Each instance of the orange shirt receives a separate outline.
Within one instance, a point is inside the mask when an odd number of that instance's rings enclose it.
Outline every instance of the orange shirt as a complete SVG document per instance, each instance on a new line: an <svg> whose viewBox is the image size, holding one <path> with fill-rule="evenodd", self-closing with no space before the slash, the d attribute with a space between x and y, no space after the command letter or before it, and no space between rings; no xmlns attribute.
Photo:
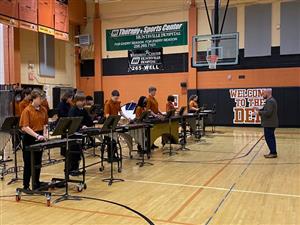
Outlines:
<svg viewBox="0 0 300 225"><path fill-rule="evenodd" d="M43 106L48 112L50 108L49 109L49 104L47 100L48 99L44 99L41 104L41 106Z"/></svg>
<svg viewBox="0 0 300 225"><path fill-rule="evenodd" d="M121 112L121 102L117 101L118 102L115 102L110 99L111 100L106 101L104 108L104 115L118 115L119 112Z"/></svg>
<svg viewBox="0 0 300 225"><path fill-rule="evenodd" d="M198 103L192 100L192 101L189 102L189 109L194 108L198 108Z"/></svg>
<svg viewBox="0 0 300 225"><path fill-rule="evenodd" d="M43 131L44 127L48 122L48 118L47 111L43 106L40 106L39 110L35 109L35 107L31 104L30 104L22 112L19 124L20 127L30 127L33 131L37 132L38 131Z"/></svg>
<svg viewBox="0 0 300 225"><path fill-rule="evenodd" d="M145 108L143 107L137 106L135 113L136 117L136 119L139 119L141 116L144 111L145 113Z"/></svg>
<svg viewBox="0 0 300 225"><path fill-rule="evenodd" d="M159 113L158 104L157 100L152 96L150 94L149 97L147 99L147 103L146 110L150 110L154 113L157 114Z"/></svg>
<svg viewBox="0 0 300 225"><path fill-rule="evenodd" d="M19 105L21 103L16 101L15 104L15 114L16 116L20 116L20 112Z"/></svg>
<svg viewBox="0 0 300 225"><path fill-rule="evenodd" d="M19 114L21 115L24 109L29 105L30 105L31 102L25 99L23 99L19 104Z"/></svg>
<svg viewBox="0 0 300 225"><path fill-rule="evenodd" d="M175 107L173 103L171 102L167 102L166 107L166 112L168 112L175 109Z"/></svg>

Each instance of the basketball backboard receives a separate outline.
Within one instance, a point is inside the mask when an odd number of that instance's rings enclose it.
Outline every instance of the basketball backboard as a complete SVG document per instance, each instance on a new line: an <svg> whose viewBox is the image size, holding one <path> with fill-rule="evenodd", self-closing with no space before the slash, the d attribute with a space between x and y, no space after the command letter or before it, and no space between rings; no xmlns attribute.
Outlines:
<svg viewBox="0 0 300 225"><path fill-rule="evenodd" d="M239 33L226 33L228 34L204 35L198 35L193 37L192 48L193 48L192 55L193 53L192 62L192 67L202 67L209 66L210 69L215 69L217 65L233 65L238 64L239 44Z"/></svg>

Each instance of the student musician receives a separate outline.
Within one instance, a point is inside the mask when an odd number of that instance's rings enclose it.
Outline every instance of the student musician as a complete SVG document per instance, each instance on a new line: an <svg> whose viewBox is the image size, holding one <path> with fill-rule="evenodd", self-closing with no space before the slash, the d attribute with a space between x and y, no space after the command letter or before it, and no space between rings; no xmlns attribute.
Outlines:
<svg viewBox="0 0 300 225"><path fill-rule="evenodd" d="M20 120L19 125L21 129L24 133L23 140L23 158L24 164L23 183L24 189L29 190L30 178L34 180L35 186L31 189L42 189L43 183L39 181L40 176L41 168L38 167L41 165L42 157L42 151L38 151L34 152L35 172L35 177L31 177L31 152L25 149L30 145L45 141L47 139L43 136L43 132L48 122L48 117L46 109L41 105L42 100L43 96L43 92L35 88L31 93L32 102L22 112Z"/></svg>
<svg viewBox="0 0 300 225"><path fill-rule="evenodd" d="M198 111L199 110L198 101L198 96L196 95L191 95L189 99L189 113L194 113Z"/></svg>
<svg viewBox="0 0 300 225"><path fill-rule="evenodd" d="M149 93L149 95L147 99L147 103L146 110L149 110L152 116L159 119L163 119L164 118L163 115L159 109L158 104L158 103L155 97L156 95L157 89L154 87L149 87L148 91Z"/></svg>
<svg viewBox="0 0 300 225"><path fill-rule="evenodd" d="M122 116L127 120L130 121L130 119L126 117L126 115L122 112L121 107L121 102L119 101L120 95L119 91L117 90L113 90L111 94L111 98L105 102L104 111L104 115L107 119L110 116L115 116L120 114ZM119 157L117 151L117 143L115 140L111 140L111 137L105 136L104 137L104 143L106 143L107 147L108 159L109 163L112 157L114 162L115 161L119 160ZM111 149L111 144L113 147L112 151ZM104 151L103 147L100 151ZM111 157L111 152L113 152L112 156ZM111 143L112 141L112 145Z"/></svg>
<svg viewBox="0 0 300 225"><path fill-rule="evenodd" d="M147 102L147 98L145 96L141 96L139 99L134 111L135 117L137 119L139 119L141 117L142 113L146 111Z"/></svg>
<svg viewBox="0 0 300 225"><path fill-rule="evenodd" d="M27 89L24 89L22 93L23 99L19 104L19 114L21 115L24 109L29 105L30 105L31 101L31 91L28 87Z"/></svg>
<svg viewBox="0 0 300 225"><path fill-rule="evenodd" d="M164 119L164 117L160 110L159 111L158 103L155 97L156 95L157 90L156 87L149 87L148 91L149 93L149 95L147 99L147 103L146 110L150 111L151 115L155 118L162 120ZM154 149L159 147L154 144L151 147L151 149Z"/></svg>
<svg viewBox="0 0 300 225"><path fill-rule="evenodd" d="M94 106L94 101L93 97L88 95L87 97L86 95L86 101L84 107L87 111L92 119L92 120L96 119L97 115L95 111L96 108Z"/></svg>
<svg viewBox="0 0 300 225"><path fill-rule="evenodd" d="M69 91L67 92L65 92L62 97L60 102L57 107L57 114L58 118L67 117L68 117L69 111L70 111L73 99L73 92ZM60 155L65 156L66 149L65 147L61 147ZM66 138L66 136L62 135L62 139Z"/></svg>
<svg viewBox="0 0 300 225"><path fill-rule="evenodd" d="M58 109L58 116L59 118L63 117L67 117L71 108L72 104L73 97L73 93L71 92L65 92L62 97L60 102L57 107Z"/></svg>
<svg viewBox="0 0 300 225"><path fill-rule="evenodd" d="M174 101L175 101L175 97L173 95L169 95L167 99L166 110L166 112L168 112L172 110L175 110Z"/></svg>
<svg viewBox="0 0 300 225"><path fill-rule="evenodd" d="M86 98L83 93L79 93L77 92L74 98L74 102L75 104L70 110L68 116L71 117L82 117L81 127L82 129L93 126L93 122L87 111L84 108L85 100ZM79 166L81 158L81 154L80 153L82 146L80 145L74 145L70 147L69 163L69 167L70 175L73 176L77 176L82 174L83 173L79 171Z"/></svg>
<svg viewBox="0 0 300 225"><path fill-rule="evenodd" d="M94 105L94 100L92 96L88 95L87 97L86 95L86 102L85 106L89 106L90 107Z"/></svg>
<svg viewBox="0 0 300 225"><path fill-rule="evenodd" d="M50 108L49 109L49 104L47 98L46 97L46 93L44 90L44 97L43 97L41 105L48 111L46 112L48 112Z"/></svg>
<svg viewBox="0 0 300 225"><path fill-rule="evenodd" d="M121 102L119 101L120 95L119 91L117 90L113 90L111 94L111 99L106 101L104 108L104 114L106 118L107 118L112 115L119 115L119 114L126 119L129 120L126 115L122 112L121 107Z"/></svg>

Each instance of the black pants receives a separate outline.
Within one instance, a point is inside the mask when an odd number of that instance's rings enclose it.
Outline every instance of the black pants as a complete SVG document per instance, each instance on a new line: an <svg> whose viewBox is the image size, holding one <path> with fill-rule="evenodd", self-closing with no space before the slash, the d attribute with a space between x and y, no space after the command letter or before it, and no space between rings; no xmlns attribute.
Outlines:
<svg viewBox="0 0 300 225"><path fill-rule="evenodd" d="M69 156L68 160L69 166L68 168L70 172L71 171L78 170L79 168L81 158L82 144L77 144L75 145L70 145L69 148ZM63 147L61 149L61 155L65 157L66 157L66 149L67 148ZM68 138L73 139L78 139L83 138L80 136L72 135ZM66 136L62 136L61 139L66 138Z"/></svg>
<svg viewBox="0 0 300 225"><path fill-rule="evenodd" d="M270 154L277 154L276 147L275 130L275 128L269 128L265 127L264 130L264 136L267 144L270 151Z"/></svg>
<svg viewBox="0 0 300 225"><path fill-rule="evenodd" d="M23 184L24 188L29 188L30 184L30 180L31 176L32 176L31 167L31 152L27 150L27 147L33 144L37 144L38 143L35 138L27 134L26 133L23 137L23 157L24 165L23 180ZM39 178L40 178L41 167L42 157L43 152L41 151L37 151L39 152L34 152L34 155L35 177L32 177L33 180L36 185L37 186L31 188L35 189L38 188L40 184ZM44 132L40 131L42 132L36 132L40 134Z"/></svg>

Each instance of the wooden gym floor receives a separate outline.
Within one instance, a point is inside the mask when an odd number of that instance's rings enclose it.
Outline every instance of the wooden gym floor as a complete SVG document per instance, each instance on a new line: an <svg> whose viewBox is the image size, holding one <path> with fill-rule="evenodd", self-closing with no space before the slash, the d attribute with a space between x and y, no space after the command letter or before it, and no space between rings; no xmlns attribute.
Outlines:
<svg viewBox="0 0 300 225"><path fill-rule="evenodd" d="M50 208L46 207L44 197L36 196L23 196L20 202L15 201L15 188L21 186L21 182L9 186L5 184L12 178L8 176L1 182L0 217L0 224L32 224L44 225L57 224L61 225L78 224L126 224L130 225L139 224L148 224L167 225L184 224L188 225L205 224L217 225L224 224L300 224L300 129L278 129L276 133L279 157L275 159L264 159L263 154L267 153L267 146L262 138L262 129L254 128L228 128L218 127L215 134L210 133L198 143L189 140L188 146L192 151L179 152L175 155L170 157L162 154L161 150L156 150L151 161L155 165L139 168L136 164L136 160L125 159L123 172L115 176L126 180L121 183L114 183L111 187L100 180L109 176L109 167L107 163L104 173L100 173L97 165L87 169L87 189L79 194L72 185L70 189L70 194L96 198L77 201L67 201L52 205ZM42 168L42 180L46 181L55 176L63 176L63 163ZM91 156L87 156L88 163L97 161ZM118 203L137 211L136 213L124 207L113 203ZM56 189L54 194L62 194L64 190ZM108 202L101 201L101 199L112 201ZM58 197L53 196L52 201Z"/></svg>

